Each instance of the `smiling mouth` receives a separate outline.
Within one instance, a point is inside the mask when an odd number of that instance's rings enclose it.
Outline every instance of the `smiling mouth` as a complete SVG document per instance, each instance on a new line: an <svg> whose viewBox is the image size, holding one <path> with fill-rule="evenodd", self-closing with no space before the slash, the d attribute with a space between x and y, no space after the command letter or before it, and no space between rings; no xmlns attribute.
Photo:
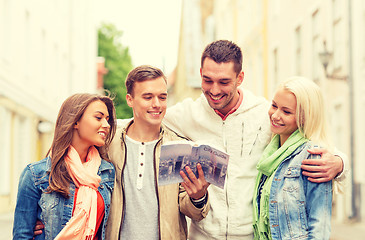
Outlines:
<svg viewBox="0 0 365 240"><path fill-rule="evenodd" d="M273 121L271 121L272 125L275 127L280 127L284 125L282 124L276 123Z"/></svg>
<svg viewBox="0 0 365 240"><path fill-rule="evenodd" d="M104 132L98 132L98 134L104 138L106 137L106 133Z"/></svg>
<svg viewBox="0 0 365 240"><path fill-rule="evenodd" d="M158 111L160 112L147 112L150 114L154 116L157 116L162 114L162 111Z"/></svg>
<svg viewBox="0 0 365 240"><path fill-rule="evenodd" d="M220 100L224 97L224 95L216 96L209 95L212 100L216 102Z"/></svg>

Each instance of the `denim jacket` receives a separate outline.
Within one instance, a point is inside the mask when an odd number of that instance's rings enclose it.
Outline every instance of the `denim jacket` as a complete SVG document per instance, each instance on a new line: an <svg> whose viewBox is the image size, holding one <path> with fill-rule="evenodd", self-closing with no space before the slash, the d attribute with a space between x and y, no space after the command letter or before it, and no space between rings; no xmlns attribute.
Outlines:
<svg viewBox="0 0 365 240"><path fill-rule="evenodd" d="M35 237L35 239L54 239L61 230L66 224L72 216L74 205L74 200L75 186L71 181L70 186L70 197L66 198L56 192L46 193L45 192L49 185L49 174L51 163L50 158L46 158L41 161L29 164L23 171L20 178L19 183L17 200L14 217L13 238L17 240L22 239L33 239L33 229L38 218L44 223L45 227L42 234ZM102 159L98 172L98 175L102 178L98 190L104 200L105 210L104 218L101 226L102 230L101 239L105 239L105 228L109 212L112 190L113 192L115 171L112 164Z"/></svg>
<svg viewBox="0 0 365 240"><path fill-rule="evenodd" d="M269 221L272 239L285 239L289 240L298 239L329 239L331 227L330 225L332 206L332 181L324 183L314 183L307 180L307 177L302 175L301 166L301 161L311 156L306 150L310 147L310 143L306 143L299 147L288 157L281 163L275 173L270 192Z"/></svg>

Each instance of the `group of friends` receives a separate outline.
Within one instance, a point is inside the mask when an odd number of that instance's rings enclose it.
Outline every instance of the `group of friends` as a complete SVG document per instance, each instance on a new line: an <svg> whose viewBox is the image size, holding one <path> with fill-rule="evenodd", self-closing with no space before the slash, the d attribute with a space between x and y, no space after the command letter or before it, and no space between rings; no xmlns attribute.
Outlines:
<svg viewBox="0 0 365 240"><path fill-rule="evenodd" d="M207 45L202 54L200 71L202 95L197 100L187 99L167 109L167 80L163 72L156 67L145 65L134 68L128 75L125 82L127 103L133 110L133 118L117 121L111 97L94 94L75 94L66 99L59 110L52 145L45 159L28 165L20 177L14 218L13 239L80 239L84 240L151 239L188 239L192 240L219 239L330 239L333 180L341 182L344 177L344 155L333 148L327 135L327 124L323 99L320 88L312 81L302 77L291 77L280 84L271 103L241 87L244 77L242 66L242 52L239 46L229 40L218 40ZM202 168L198 163L196 175L187 165L180 173L184 182L162 186L158 185L158 170L161 145L173 140L194 141L206 140L230 154L224 189L216 187L205 180Z"/></svg>

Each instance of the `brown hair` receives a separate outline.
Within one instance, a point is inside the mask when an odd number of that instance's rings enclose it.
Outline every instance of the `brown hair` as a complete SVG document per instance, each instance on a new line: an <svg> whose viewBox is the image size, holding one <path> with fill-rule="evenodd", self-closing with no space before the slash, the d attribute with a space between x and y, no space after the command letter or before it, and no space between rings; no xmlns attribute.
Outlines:
<svg viewBox="0 0 365 240"><path fill-rule="evenodd" d="M203 68L203 63L206 58L210 58L217 63L222 63L233 62L234 64L234 70L237 74L238 75L242 70L242 64L243 60L241 48L231 41L225 40L217 40L207 45L202 54L201 61L201 68Z"/></svg>
<svg viewBox="0 0 365 240"><path fill-rule="evenodd" d="M68 149L72 141L73 135L73 128L76 122L80 120L88 106L95 101L100 101L104 102L108 109L110 130L105 142L105 145L100 147L95 146L99 153L102 159L109 160L107 153L108 148L114 136L116 129L116 120L115 109L111 97L94 94L82 93L84 94L75 94L67 98L63 103L59 111L56 123L53 141L50 149L46 155L51 157L51 169L49 177L49 183L48 192L58 192L67 198L69 195L69 186L71 179L68 173L64 159L68 152Z"/></svg>
<svg viewBox="0 0 365 240"><path fill-rule="evenodd" d="M167 84L167 80L166 77L163 72L159 68L147 65L142 65L137 67L130 71L126 79L125 83L127 91L127 93L133 96L133 94L134 86L135 82L142 82L148 80L152 80L157 78L162 77Z"/></svg>

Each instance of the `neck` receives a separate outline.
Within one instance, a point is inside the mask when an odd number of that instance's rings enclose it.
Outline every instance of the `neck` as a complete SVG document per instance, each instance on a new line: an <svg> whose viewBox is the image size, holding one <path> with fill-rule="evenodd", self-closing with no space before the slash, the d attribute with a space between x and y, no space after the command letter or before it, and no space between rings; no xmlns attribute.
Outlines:
<svg viewBox="0 0 365 240"><path fill-rule="evenodd" d="M86 160L86 159L88 152L90 146L81 146L78 144L74 145L72 145L78 153L80 157L81 161L81 162L85 162Z"/></svg>
<svg viewBox="0 0 365 240"><path fill-rule="evenodd" d="M234 96L230 102L227 106L226 108L218 110L223 116L226 116L237 104L240 98L240 95L238 89L237 90Z"/></svg>
<svg viewBox="0 0 365 240"><path fill-rule="evenodd" d="M134 121L130 127L128 128L127 133L128 136L133 139L140 142L149 142L155 140L159 138L160 130L160 125L156 126L147 126L144 124L139 124L138 121Z"/></svg>

